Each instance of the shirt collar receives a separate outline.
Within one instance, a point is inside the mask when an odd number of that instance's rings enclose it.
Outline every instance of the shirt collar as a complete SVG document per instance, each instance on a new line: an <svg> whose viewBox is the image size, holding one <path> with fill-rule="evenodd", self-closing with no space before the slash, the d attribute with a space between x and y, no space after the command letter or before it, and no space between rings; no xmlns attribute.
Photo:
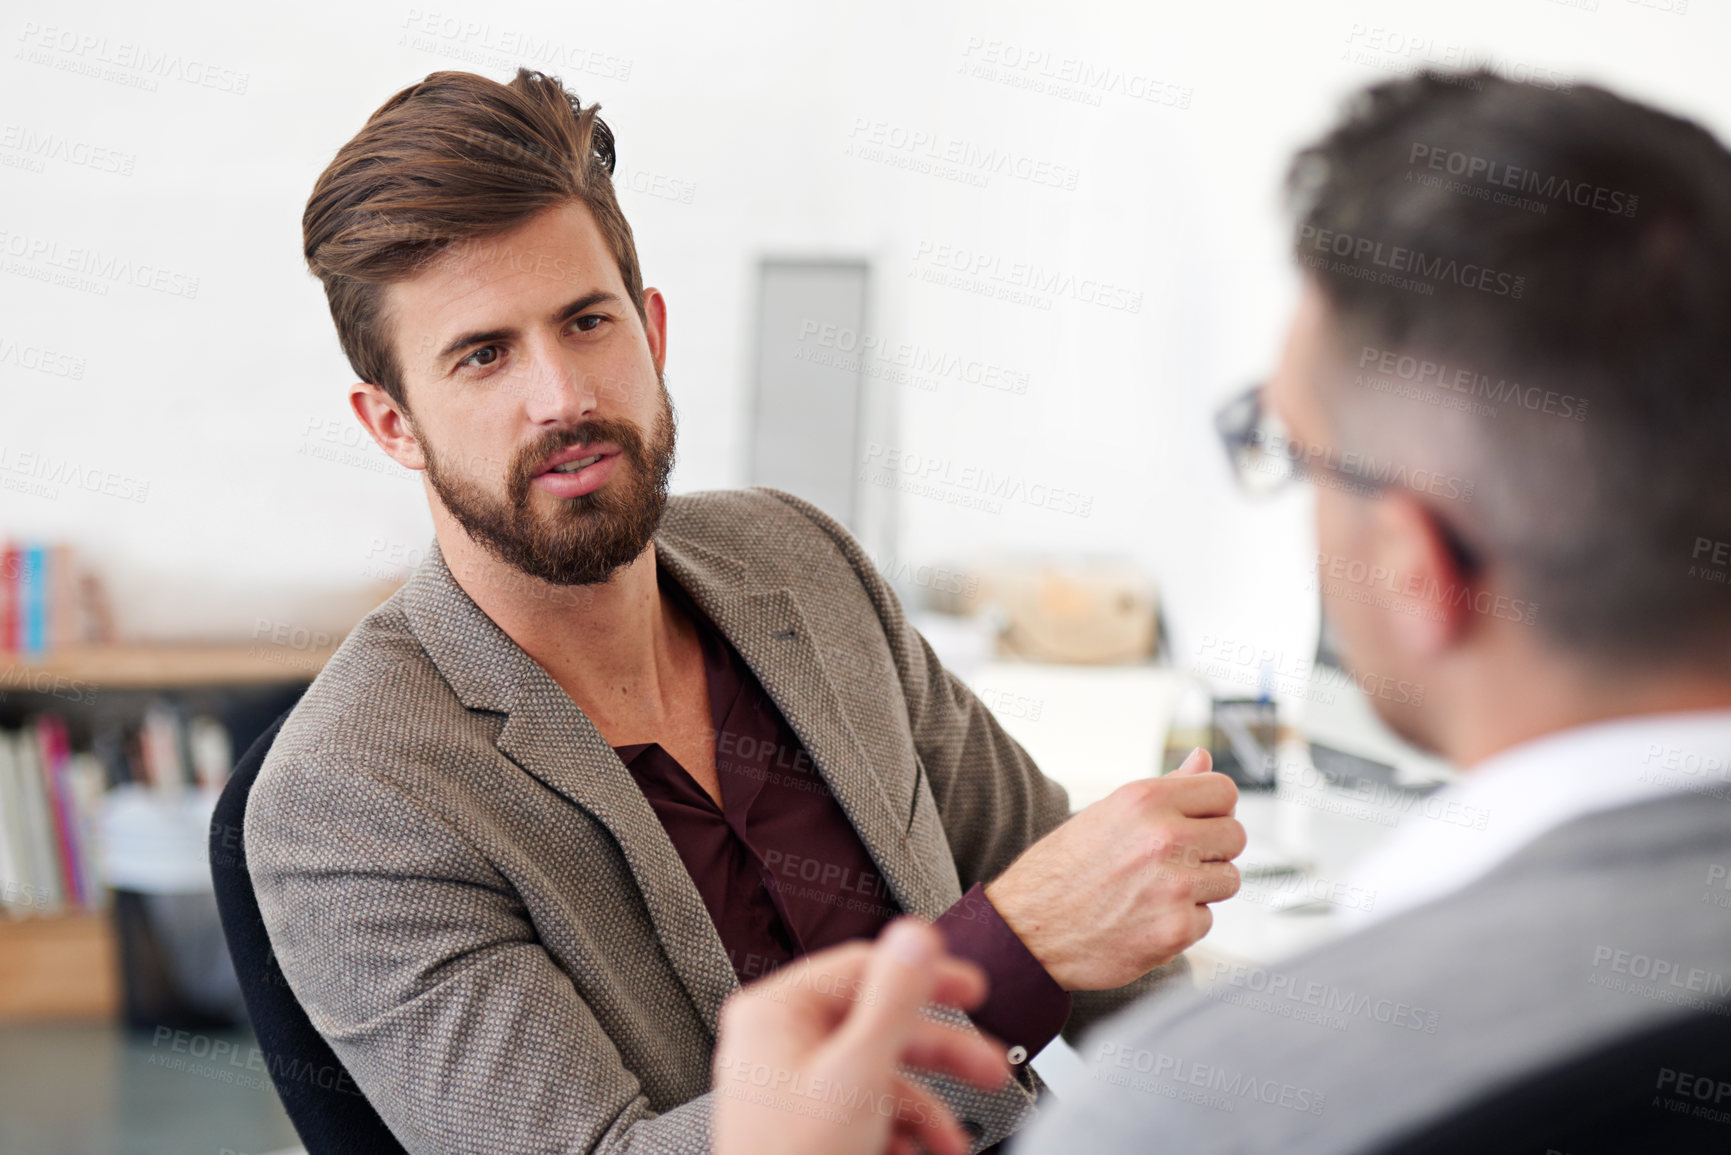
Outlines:
<svg viewBox="0 0 1731 1155"><path fill-rule="evenodd" d="M1595 813L1691 791L1709 791L1731 798L1731 711L1697 711L1639 715L1576 726L1523 742L1484 759L1436 795L1435 804L1427 805L1354 869L1352 882L1376 897L1364 907L1340 911L1355 928L1442 897L1480 878L1522 848L1571 821ZM1436 816L1481 814L1483 823L1463 824Z"/></svg>

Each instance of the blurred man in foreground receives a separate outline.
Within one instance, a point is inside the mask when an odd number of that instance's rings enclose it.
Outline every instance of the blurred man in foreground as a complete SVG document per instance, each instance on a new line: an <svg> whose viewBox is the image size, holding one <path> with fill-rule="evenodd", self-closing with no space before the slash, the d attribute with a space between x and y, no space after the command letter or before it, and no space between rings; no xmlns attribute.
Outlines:
<svg viewBox="0 0 1731 1155"><path fill-rule="evenodd" d="M714 1063L716 1086L713 1137L716 1152L857 1155L909 1151L914 1140L938 1155L966 1155L969 1139L945 1104L897 1070L901 1064L941 1072L986 1090L1001 1086L1010 1073L1000 1049L983 1039L919 1017L923 1005L936 1002L968 1011L986 999L985 975L970 962L945 956L942 936L915 918L902 918L888 925L874 945L854 943L809 955L772 978L748 986L725 1005Z"/></svg>
<svg viewBox="0 0 1731 1155"><path fill-rule="evenodd" d="M1270 385L1223 412L1222 428L1246 477L1313 481L1325 606L1349 661L1426 687L1421 704L1372 699L1391 726L1466 770L1444 798L1490 816L1481 836L1427 821L1388 842L1355 880L1378 898L1356 933L1275 967L1220 968L1208 994L1149 998L1090 1032L1081 1049L1092 1078L1035 1122L1016 1152L1269 1152L1296 1155L1378 1150L1551 1065L1690 1016L1731 1021L1731 615L1731 154L1698 126L1591 87L1549 91L1484 75L1418 77L1373 87L1291 170L1304 292ZM1631 1123L1638 1136L1686 1114L1718 1127L1696 1091L1731 1086L1731 1074L1657 1064L1636 1074L1653 1115ZM1595 1150L1594 1136L1562 1129L1534 1149ZM776 1006L759 1003L742 1013L768 1019Z"/></svg>

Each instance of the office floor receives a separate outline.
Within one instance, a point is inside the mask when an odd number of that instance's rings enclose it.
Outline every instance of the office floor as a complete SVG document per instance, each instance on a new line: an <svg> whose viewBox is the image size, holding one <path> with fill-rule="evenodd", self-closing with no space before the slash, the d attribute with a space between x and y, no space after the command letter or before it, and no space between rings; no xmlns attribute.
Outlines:
<svg viewBox="0 0 1731 1155"><path fill-rule="evenodd" d="M130 1034L117 1027L94 1025L0 1026L0 1151L10 1155L274 1155L298 1151L298 1140L266 1075L247 1067L254 1040L245 1032L218 1032L157 1038L152 1033Z"/></svg>

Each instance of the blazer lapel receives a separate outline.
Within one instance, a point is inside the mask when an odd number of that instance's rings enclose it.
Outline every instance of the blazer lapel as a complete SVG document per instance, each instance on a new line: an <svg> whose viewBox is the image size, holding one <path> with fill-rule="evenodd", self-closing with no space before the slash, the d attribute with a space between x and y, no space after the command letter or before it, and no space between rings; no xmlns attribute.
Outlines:
<svg viewBox="0 0 1731 1155"><path fill-rule="evenodd" d="M404 608L417 637L465 707L507 715L495 746L524 770L590 814L610 831L626 859L669 960L713 1035L721 1003L739 985L709 912L653 809L609 744L560 686L478 607L450 574L435 543L405 590ZM741 655L797 734L904 910L933 919L943 911L939 893L909 844L904 829L843 709L803 610L790 589L747 590L743 566L685 538L657 535L658 557Z"/></svg>
<svg viewBox="0 0 1731 1155"><path fill-rule="evenodd" d="M530 686L510 715L496 742L499 750L531 774L593 816L610 830L634 877L662 945L687 992L713 1034L722 1002L739 984L709 912L658 817L629 772L589 719L537 664L529 661L535 673L525 675Z"/></svg>
<svg viewBox="0 0 1731 1155"><path fill-rule="evenodd" d="M595 818L609 830L627 862L670 963L713 1035L722 1001L740 985L703 900L650 804L610 745L565 691L473 602L449 572L436 545L405 591L405 609L417 636L465 706L507 715L495 746L521 768Z"/></svg>
<svg viewBox="0 0 1731 1155"><path fill-rule="evenodd" d="M793 591L783 588L752 591L718 578L722 559L689 540L664 536L657 541L662 561L740 654L800 739L904 910L932 919L943 912L935 885L910 847L905 830L847 716L822 658L814 633Z"/></svg>

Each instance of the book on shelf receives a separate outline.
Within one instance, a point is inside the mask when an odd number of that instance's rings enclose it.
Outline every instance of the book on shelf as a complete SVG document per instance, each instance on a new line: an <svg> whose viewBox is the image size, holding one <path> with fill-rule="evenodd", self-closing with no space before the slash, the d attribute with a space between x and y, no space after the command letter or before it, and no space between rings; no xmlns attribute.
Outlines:
<svg viewBox="0 0 1731 1155"><path fill-rule="evenodd" d="M106 877L115 867L109 856L123 849L133 857L154 854L151 829L122 849L103 837L105 813L124 795L132 817L174 814L196 796L209 800L222 786L232 768L233 750L226 726L208 715L193 715L165 701L156 701L139 717L123 723L110 721L93 735L93 751L74 751L66 722L55 714L35 715L17 730L0 729L0 917L102 910L106 905ZM139 833L136 821L125 829Z"/></svg>
<svg viewBox="0 0 1731 1155"><path fill-rule="evenodd" d="M111 724L92 738L107 767L109 786L133 784L159 794L174 795L192 787L211 793L220 791L232 769L234 754L227 728L218 720L206 714L193 714L166 700L157 699L147 706L140 718L121 727Z"/></svg>
<svg viewBox="0 0 1731 1155"><path fill-rule="evenodd" d="M22 560L15 542L8 541L0 542L0 652L15 652L18 648L18 622L20 613L17 599L18 577L22 568Z"/></svg>
<svg viewBox="0 0 1731 1155"><path fill-rule="evenodd" d="M97 910L104 905L95 841L96 817L106 778L100 762L92 754L71 752L63 721L47 715L16 731L0 731L0 906L9 914L54 913L69 910Z"/></svg>
<svg viewBox="0 0 1731 1155"><path fill-rule="evenodd" d="M77 645L106 643L112 640L111 616L100 580L82 563L74 549L67 544L15 540L0 541L0 652L32 659Z"/></svg>

